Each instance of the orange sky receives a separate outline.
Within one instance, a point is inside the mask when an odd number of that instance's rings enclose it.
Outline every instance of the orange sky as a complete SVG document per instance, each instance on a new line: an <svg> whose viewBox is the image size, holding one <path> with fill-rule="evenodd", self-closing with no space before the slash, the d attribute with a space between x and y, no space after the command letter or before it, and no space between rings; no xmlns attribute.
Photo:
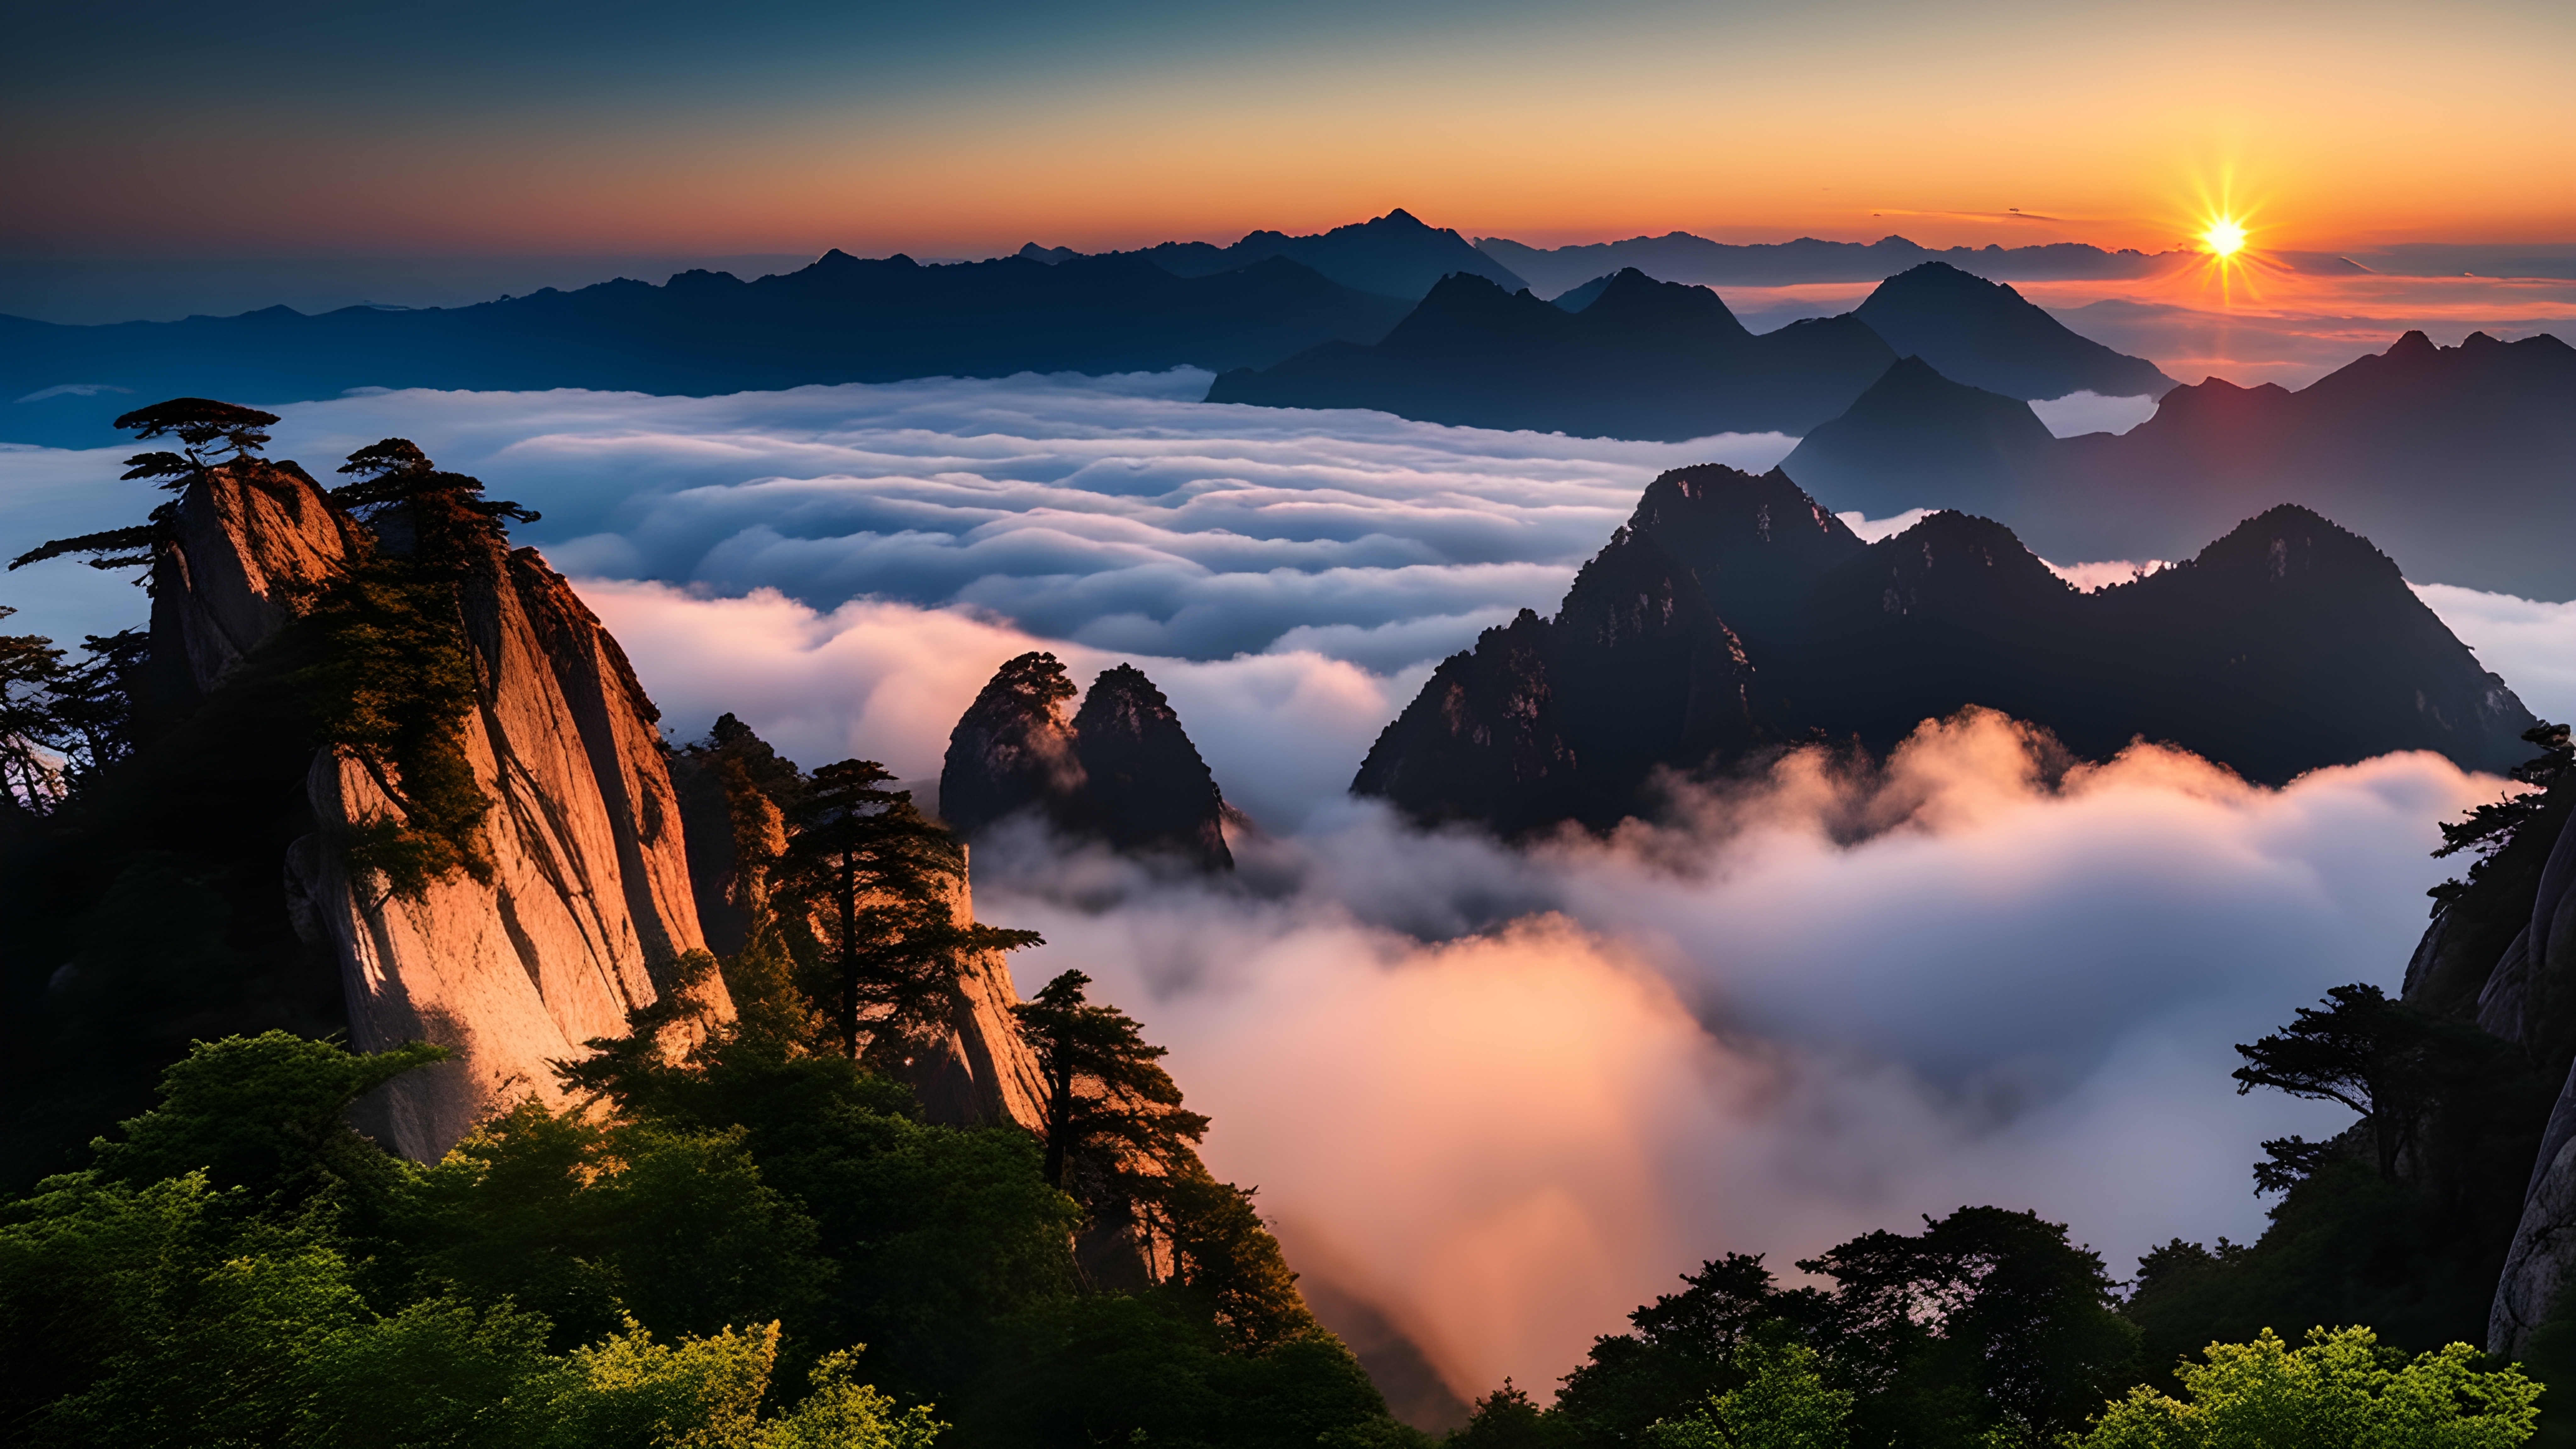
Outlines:
<svg viewBox="0 0 2576 1449"><path fill-rule="evenodd" d="M18 255L389 250L993 251L1030 239L1094 249L1188 236L1228 240L1258 225L1309 231L1404 206L1436 224L1543 244L1682 229L1733 240L1902 233L1929 244L2070 239L2155 249L2175 244L2222 189L2252 206L2270 246L2342 250L2390 240L2525 241L2576 239L2576 5L2557 3L2130 6L2090 11L2009 2L1927 7L1843 0L1787 8L1629 3L1562 13L1533 7L1354 9L1301 26L1111 20L1044 35L1032 18L981 34L844 29L800 47L747 26L742 45L687 31L594 58L537 35L520 54L423 51L412 74L399 46L353 68L309 35L270 37L314 50L278 86L235 86L223 55L153 62L66 21L13 67L0 144L0 247Z"/></svg>

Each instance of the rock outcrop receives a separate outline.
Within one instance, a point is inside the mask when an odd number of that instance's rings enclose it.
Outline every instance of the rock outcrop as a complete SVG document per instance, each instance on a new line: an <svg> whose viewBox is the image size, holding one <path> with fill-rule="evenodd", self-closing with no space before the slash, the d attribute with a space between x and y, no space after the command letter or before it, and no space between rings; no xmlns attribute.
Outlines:
<svg viewBox="0 0 2576 1449"><path fill-rule="evenodd" d="M708 737L673 754L699 914L715 949L730 956L745 946L750 926L770 910L765 871L787 845L785 814L805 784L801 772L729 713L719 719ZM912 1081L930 1120L960 1126L1013 1125L1042 1132L1047 1085L1010 1009L1020 1000L1003 954L986 950L971 955L959 977L950 1013L950 1036L932 1060L915 1059ZM962 870L948 884L952 920L962 926L975 920L969 875Z"/></svg>
<svg viewBox="0 0 2576 1449"><path fill-rule="evenodd" d="M363 1125L388 1146L413 1158L434 1158L491 1112L521 1094L560 1100L549 1062L579 1055L585 1039L623 1034L627 1012L668 989L681 956L703 949L676 800L660 748L653 709L614 640L532 548L508 552L496 543L461 578L458 595L475 696L462 741L475 786L495 804L481 825L492 868L488 882L459 874L402 897L348 864L344 846L363 826L402 814L388 781L349 750L324 748L307 778L316 829L289 849L284 881L300 932L330 948L343 972L352 1045L365 1051L421 1038L451 1047L455 1059L403 1076L360 1105ZM211 689L286 624L369 535L291 464L216 469L192 483L177 504L174 539L156 562L153 639L174 642L199 690ZM700 988L719 1012L730 1010L712 976Z"/></svg>
<svg viewBox="0 0 2576 1449"><path fill-rule="evenodd" d="M1209 770L1167 700L1139 669L1121 664L1098 675L1073 719L1062 710L1075 691L1061 663L1051 654L1029 653L1005 662L954 728L940 781L940 814L959 837L971 841L1014 815L1035 814L1068 838L1100 841L1118 851L1210 871L1230 870L1234 863L1223 830L1227 808Z"/></svg>
<svg viewBox="0 0 2576 1449"><path fill-rule="evenodd" d="M2488 1329L2489 1352L2519 1358L2537 1328L2559 1310L2561 1296L2576 1278L2576 1071L2572 1071L2551 1112L2534 1164L2520 1219L2496 1291ZM2491 1016L2520 1029L2532 1018L2533 999L2553 986L2561 994L2576 977L2576 814L2563 810L2555 839L2540 870L2527 921L2499 961L2479 999L2479 1022L2486 1027Z"/></svg>
<svg viewBox="0 0 2576 1449"><path fill-rule="evenodd" d="M1776 469L1761 478L1714 465L1670 472L1649 486L1632 518L1579 574L1553 621L1527 612L1445 663L1375 744L1352 785L1426 822L1472 820L1515 834L1572 820L1600 828L1646 806L1641 791L1656 771L1723 767L1757 749L1826 738L1886 751L1922 722L1981 705L2046 727L2077 754L2102 759L2140 738L2177 744L2265 783L2395 750L2432 749L2469 768L2501 770L2519 762L2530 714L2411 591L2392 563L2366 541L2301 508L2266 511L2177 567L2088 594L2070 586L1999 523L1958 513L1936 513L1898 535L1867 545Z"/></svg>

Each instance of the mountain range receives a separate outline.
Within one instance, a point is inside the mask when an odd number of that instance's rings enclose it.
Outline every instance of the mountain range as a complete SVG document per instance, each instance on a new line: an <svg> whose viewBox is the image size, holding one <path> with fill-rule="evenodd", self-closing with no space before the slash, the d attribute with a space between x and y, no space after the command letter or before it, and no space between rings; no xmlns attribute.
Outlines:
<svg viewBox="0 0 2576 1449"><path fill-rule="evenodd" d="M1996 280L2137 277L2155 270L2160 258L2133 250L2108 251L2081 243L2061 243L2009 248L1997 246L1930 249L1893 234L1871 243L1835 242L1803 237L1785 243L1736 246L1677 231L1665 235L1543 249L1499 237L1478 238L1475 247L1522 277L1541 295L1551 297L1605 273L1632 266L1662 280L1700 284L1762 287L1824 282L1879 280L1928 261L1939 261L1976 276Z"/></svg>
<svg viewBox="0 0 2576 1449"><path fill-rule="evenodd" d="M1482 276L1513 292L1529 285L1491 254L1474 246L1453 229L1430 227L1399 207L1380 217L1311 235L1292 235L1273 230L1258 230L1223 248L1206 242L1168 242L1137 250L1099 255L1140 257L1182 277L1208 276L1272 258L1285 258L1355 290L1411 300L1425 296L1444 276L1461 272ZM1031 242L1018 255L1051 263L1081 255L1066 248L1042 248Z"/></svg>
<svg viewBox="0 0 2576 1449"><path fill-rule="evenodd" d="M1527 610L1445 662L1374 745L1351 787L1427 822L1469 821L1516 835L1573 820L1597 828L1651 809L1656 771L1722 769L1788 743L1850 741L1884 754L1922 722L1982 706L2045 728L2078 757L2105 758L2137 739L2175 744L2265 783L2395 750L2432 749L2469 768L2500 770L2520 761L2531 715L2410 590L2393 562L2363 539L2302 507L2277 507L2243 522L2183 564L2089 594L2070 586L1998 522L1942 512L1876 544L1863 541L1779 469L1758 477L1714 464L1668 472L1648 487L1632 517L1580 572L1552 620Z"/></svg>
<svg viewBox="0 0 2576 1449"><path fill-rule="evenodd" d="M1449 276L1379 343L1327 342L1265 370L1242 369L1219 376L1208 401L1314 408L1370 408L1440 423L1673 441L1731 431L1804 434L1849 408L1901 355L1928 355L1945 372L2026 397L2051 398L2086 389L2112 396L2162 392L2174 384L2151 364L2080 337L2008 288L1931 261L1885 280L1855 312L1754 334L1706 287L1658 281L1631 267L1550 303L1465 274Z"/></svg>
<svg viewBox="0 0 2576 1449"><path fill-rule="evenodd" d="M0 316L0 395L18 399L0 410L0 441L91 447L107 441L107 421L144 398L180 394L250 397L272 403L330 398L357 387L529 390L569 387L691 395L933 376L1004 376L1023 371L1104 373L1267 365L1328 339L1375 340L1408 311L1409 301L1351 288L1278 255L1207 275L1181 276L1139 255L1074 258L1048 265L1024 258L924 267L903 256L867 261L834 250L802 270L746 282L727 273L689 271L656 286L628 279L451 309L346 308L312 317L281 307L227 317L75 327Z"/></svg>
<svg viewBox="0 0 2576 1449"><path fill-rule="evenodd" d="M2165 393L2153 417L2125 433L2055 439L2021 400L1921 366L1892 367L1840 417L1809 433L1781 466L1831 507L1884 517L1916 507L1953 508L2010 518L2030 545L2055 559L2172 558L2239 518L2277 503L2298 503L2346 522L2390 548L2411 578L2557 601L2576 593L2576 367L2576 349L2546 333L2507 343L2478 332L2449 348L2410 331L2381 354L2365 356L2301 389L2243 388L2216 378Z"/></svg>

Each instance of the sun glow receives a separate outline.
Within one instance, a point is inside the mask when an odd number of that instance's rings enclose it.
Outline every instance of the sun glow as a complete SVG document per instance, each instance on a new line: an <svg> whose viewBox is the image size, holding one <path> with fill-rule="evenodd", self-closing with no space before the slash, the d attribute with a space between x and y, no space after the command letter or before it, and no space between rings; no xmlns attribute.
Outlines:
<svg viewBox="0 0 2576 1449"><path fill-rule="evenodd" d="M2235 257L2246 246L2247 234L2243 225L2233 217L2222 215L2215 218L2198 238L2212 255L2223 259Z"/></svg>

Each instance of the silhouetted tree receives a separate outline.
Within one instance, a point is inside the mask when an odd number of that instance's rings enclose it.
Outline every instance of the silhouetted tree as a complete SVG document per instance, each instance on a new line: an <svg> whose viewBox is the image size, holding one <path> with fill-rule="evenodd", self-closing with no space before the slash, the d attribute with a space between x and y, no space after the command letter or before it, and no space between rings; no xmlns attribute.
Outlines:
<svg viewBox="0 0 2576 1449"><path fill-rule="evenodd" d="M1159 1062L1168 1049L1144 1043L1139 1023L1114 1007L1087 1002L1084 992L1092 978L1076 969L1059 974L1031 1000L1012 1008L1049 1084L1043 1170L1050 1185L1066 1188L1068 1164L1080 1160L1111 1165L1140 1157L1170 1172L1192 1158L1192 1147L1205 1135L1210 1119L1182 1108L1183 1094Z"/></svg>
<svg viewBox="0 0 2576 1449"><path fill-rule="evenodd" d="M907 792L881 789L893 776L874 761L846 760L816 770L789 819L792 834L772 877L772 892L811 911L827 979L815 994L827 1007L843 1054L856 1058L864 1027L871 1057L885 1070L899 1069L947 1032L968 955L984 950L1013 950L1043 943L1037 933L956 921L953 901L966 867L963 852L944 828L920 814Z"/></svg>
<svg viewBox="0 0 2576 1449"><path fill-rule="evenodd" d="M274 414L209 399L176 398L117 417L113 426L135 432L139 442L175 435L184 451L151 451L129 457L124 480L152 479L165 491L178 493L209 468L223 464L254 462L270 437L264 429L280 420ZM174 518L175 501L156 506L145 524L49 541L13 559L10 570L60 556L88 554L91 567L109 569L148 564Z"/></svg>
<svg viewBox="0 0 2576 1449"><path fill-rule="evenodd" d="M2465 878L2445 881L2427 892L2435 899L2437 915L2483 876L2492 861L2518 838L2522 829L2548 809L2550 792L2576 772L2576 747L2569 724L2542 723L2524 732L2521 738L2537 747L2539 754L2508 772L2514 780L2537 788L2474 807L2462 820L2441 824L2444 844L2432 853L2438 858L2471 851L2476 856Z"/></svg>
<svg viewBox="0 0 2576 1449"><path fill-rule="evenodd" d="M57 754L50 748L60 728L51 693L62 677L64 652L44 636L0 636L0 806L39 812L49 809L62 793L63 782ZM0 605L0 620L15 614L16 609Z"/></svg>
<svg viewBox="0 0 2576 1449"><path fill-rule="evenodd" d="M2333 1100L2358 1113L2369 1127L2381 1178L2393 1182L2423 1118L2445 1086L2473 1071L2485 1055L2474 1029L2439 1020L2400 1001L2391 1001L2377 986L2359 983L2329 989L2326 1009L2300 1007L2291 1026L2236 1049L2248 1062L2233 1073L2239 1096L2262 1086L2312 1100ZM2312 1169L2317 1155L2312 1144L2288 1140L2264 1144L2276 1169L2268 1179L2258 1168L2258 1185Z"/></svg>
<svg viewBox="0 0 2576 1449"><path fill-rule="evenodd" d="M469 564L478 545L486 547L504 542L507 521L536 522L541 515L514 502L482 498L485 485L479 478L438 469L409 439L387 438L352 453L337 471L353 480L329 490L329 498L371 526L393 551L409 555L423 568L450 572Z"/></svg>

